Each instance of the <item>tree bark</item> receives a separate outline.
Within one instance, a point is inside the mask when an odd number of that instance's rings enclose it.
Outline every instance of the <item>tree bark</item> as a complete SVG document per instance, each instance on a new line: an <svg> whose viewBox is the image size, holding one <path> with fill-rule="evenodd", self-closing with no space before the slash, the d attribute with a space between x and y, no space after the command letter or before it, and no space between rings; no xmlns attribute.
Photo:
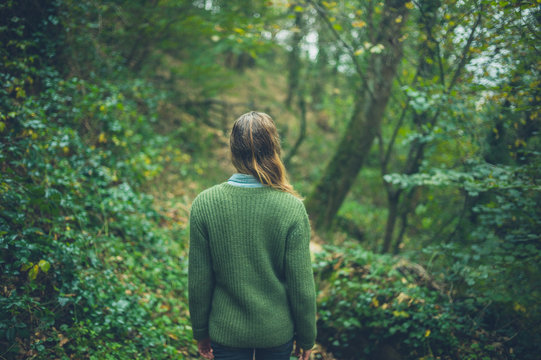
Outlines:
<svg viewBox="0 0 541 360"><path fill-rule="evenodd" d="M306 103L303 95L301 94L298 101L299 105L300 115L300 127L299 134L296 141L294 145L288 153L284 160L284 164L287 168L291 165L291 160L296 154L300 146L304 140L306 136L306 128L307 124L306 117Z"/></svg>
<svg viewBox="0 0 541 360"><path fill-rule="evenodd" d="M398 209L400 194L400 190L388 192L388 213L383 244L382 248L382 252L387 252L390 247L393 236L395 226L398 215Z"/></svg>
<svg viewBox="0 0 541 360"><path fill-rule="evenodd" d="M399 40L407 13L405 5L406 1L400 0L386 0L383 16L379 27L381 30L377 37L377 44L382 44L385 48L380 54L375 53L369 58L368 65L364 73L364 80L357 91L358 95L355 104L353 113L343 136L333 156L327 165L323 175L306 201L306 207L316 230L328 229L363 165L375 137L379 132L384 112L390 96L392 85L396 70L402 56L402 44ZM396 21L397 17L401 17L401 21Z"/></svg>
<svg viewBox="0 0 541 360"><path fill-rule="evenodd" d="M301 66L300 59L300 44L303 37L302 30L303 25L302 22L302 13L294 10L298 4L292 3L292 8L295 15L295 25L296 31L293 32L291 40L291 50L288 57L288 90L285 102L286 107L290 108L293 98L299 90L299 82Z"/></svg>

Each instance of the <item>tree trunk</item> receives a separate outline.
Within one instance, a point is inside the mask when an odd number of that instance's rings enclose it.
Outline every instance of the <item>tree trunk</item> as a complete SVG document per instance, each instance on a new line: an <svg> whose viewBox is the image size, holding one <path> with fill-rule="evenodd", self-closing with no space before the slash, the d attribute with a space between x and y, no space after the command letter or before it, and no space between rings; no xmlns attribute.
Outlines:
<svg viewBox="0 0 541 360"><path fill-rule="evenodd" d="M398 218L398 208L401 189L393 191L388 192L388 213L383 244L382 249L382 253L385 253L389 251L393 237L394 230L397 218Z"/></svg>
<svg viewBox="0 0 541 360"><path fill-rule="evenodd" d="M329 77L328 69L329 63L328 34L320 20L317 25L318 27L318 51L315 63L311 70L312 79L313 83L311 92L312 102L311 101L312 110L321 111L325 89L325 83Z"/></svg>
<svg viewBox="0 0 541 360"><path fill-rule="evenodd" d="M300 125L299 134L296 141L294 145L288 153L284 160L284 164L287 168L291 165L291 160L296 154L300 146L304 140L306 136L306 128L307 124L306 117L306 103L303 95L301 94L298 101L299 105L300 115Z"/></svg>
<svg viewBox="0 0 541 360"><path fill-rule="evenodd" d="M288 90L285 102L286 107L290 108L293 98L299 90L299 82L301 66L300 59L300 44L303 36L302 31L302 13L294 10L297 4L293 2L292 8L295 14L295 30L292 35L291 44L292 49L291 50L288 57Z"/></svg>
<svg viewBox="0 0 541 360"><path fill-rule="evenodd" d="M327 166L322 177L318 182L306 201L306 206L316 229L323 230L329 228L342 203L361 169L375 137L379 131L384 112L391 93L391 89L397 66L402 56L402 43L398 40L401 36L402 24L406 21L395 21L400 16L405 20L407 12L405 1L389 0L385 2L384 16L379 27L382 31L378 34L377 43L384 45L384 50L380 53L371 55L365 73L365 82L360 84L352 116L337 149Z"/></svg>

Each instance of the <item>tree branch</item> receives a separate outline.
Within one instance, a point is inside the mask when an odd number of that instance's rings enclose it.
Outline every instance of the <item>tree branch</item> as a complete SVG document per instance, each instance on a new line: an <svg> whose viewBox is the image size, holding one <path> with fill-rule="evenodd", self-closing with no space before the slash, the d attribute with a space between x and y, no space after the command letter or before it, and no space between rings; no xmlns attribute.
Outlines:
<svg viewBox="0 0 541 360"><path fill-rule="evenodd" d="M312 0L307 0L307 3L311 4L317 12L327 25L330 30L339 42L344 46L352 61L354 65L357 72L361 79L361 83L360 88L365 88L373 99L374 95L372 91L366 84L366 80L364 72L359 63L353 47L344 40L336 30L328 18L324 10L316 3Z"/></svg>
<svg viewBox="0 0 541 360"><path fill-rule="evenodd" d="M480 3L476 22L472 28L467 41L461 52L461 57L454 74L452 79L446 92L446 93L450 93L450 92L454 86L467 62L469 49L474 39L475 32L481 21L482 15L482 6Z"/></svg>

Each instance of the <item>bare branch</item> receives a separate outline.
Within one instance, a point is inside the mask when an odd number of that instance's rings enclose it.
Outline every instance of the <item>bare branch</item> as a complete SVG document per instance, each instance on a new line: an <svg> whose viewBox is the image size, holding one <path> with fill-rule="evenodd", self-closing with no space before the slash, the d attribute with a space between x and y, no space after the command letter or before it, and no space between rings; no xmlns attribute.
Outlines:
<svg viewBox="0 0 541 360"><path fill-rule="evenodd" d="M458 64L452 79L446 92L447 94L451 91L459 77L469 58L468 53L471 45L474 39L475 32L481 21L482 17L482 6L480 5L478 12L476 21L471 30L467 41L465 45L462 50L460 60Z"/></svg>
<svg viewBox="0 0 541 360"><path fill-rule="evenodd" d="M394 146L394 144L396 140L397 135L404 121L406 113L409 108L409 101L407 101L403 109L400 117L394 129L386 151L382 161L382 174L387 174L387 167L390 159L391 151Z"/></svg>

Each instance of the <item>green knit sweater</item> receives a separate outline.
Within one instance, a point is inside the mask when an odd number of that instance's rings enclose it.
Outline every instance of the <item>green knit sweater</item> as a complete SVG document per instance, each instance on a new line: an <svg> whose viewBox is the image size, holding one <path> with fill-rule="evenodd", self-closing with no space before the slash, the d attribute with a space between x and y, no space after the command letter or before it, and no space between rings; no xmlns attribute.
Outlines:
<svg viewBox="0 0 541 360"><path fill-rule="evenodd" d="M189 279L189 305L194 338L200 340L209 337L215 342L226 346L245 348L264 348L282 345L295 336L298 346L304 349L312 349L316 336L315 313L315 289L309 250L310 226L305 208L302 202L290 194L269 187L251 188L239 187L224 183L206 190L199 194L192 204L190 222Z"/></svg>

